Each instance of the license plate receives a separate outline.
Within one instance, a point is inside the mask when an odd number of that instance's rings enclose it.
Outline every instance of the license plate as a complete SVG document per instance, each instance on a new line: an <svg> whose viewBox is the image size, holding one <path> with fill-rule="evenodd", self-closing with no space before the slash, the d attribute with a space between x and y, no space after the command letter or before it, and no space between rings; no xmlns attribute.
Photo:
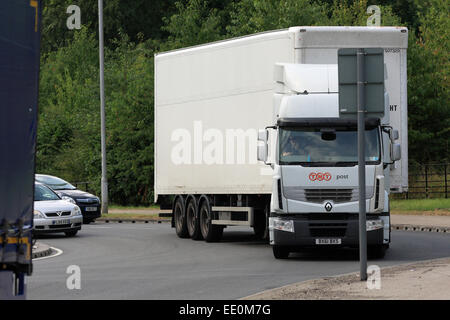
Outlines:
<svg viewBox="0 0 450 320"><path fill-rule="evenodd" d="M88 211L97 211L97 207L86 207L85 210Z"/></svg>
<svg viewBox="0 0 450 320"><path fill-rule="evenodd" d="M323 238L321 239L316 239L316 245L336 245L341 244L341 239L337 238L327 239L323 239Z"/></svg>
<svg viewBox="0 0 450 320"><path fill-rule="evenodd" d="M53 221L53 225L60 225L67 224L71 224L71 223L70 219L66 219L64 220L57 220Z"/></svg>

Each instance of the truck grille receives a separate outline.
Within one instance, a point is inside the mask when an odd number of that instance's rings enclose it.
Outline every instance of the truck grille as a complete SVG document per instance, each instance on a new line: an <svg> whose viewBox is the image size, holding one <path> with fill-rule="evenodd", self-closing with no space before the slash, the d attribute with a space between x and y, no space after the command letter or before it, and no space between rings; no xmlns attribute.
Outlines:
<svg viewBox="0 0 450 320"><path fill-rule="evenodd" d="M344 237L346 233L347 225L346 223L310 223L309 225L311 237Z"/></svg>
<svg viewBox="0 0 450 320"><path fill-rule="evenodd" d="M311 202L318 203L322 203L327 200L330 200L336 203L344 202L348 202L352 200L352 189L304 189L306 201Z"/></svg>
<svg viewBox="0 0 450 320"><path fill-rule="evenodd" d="M333 201L334 203L338 203L358 201L359 197L359 192L358 188L340 188L324 188L306 189L302 187L296 187L290 186L283 188L284 194L287 199L306 202L317 203L322 203L326 201ZM372 198L374 193L374 187L366 187L366 199Z"/></svg>

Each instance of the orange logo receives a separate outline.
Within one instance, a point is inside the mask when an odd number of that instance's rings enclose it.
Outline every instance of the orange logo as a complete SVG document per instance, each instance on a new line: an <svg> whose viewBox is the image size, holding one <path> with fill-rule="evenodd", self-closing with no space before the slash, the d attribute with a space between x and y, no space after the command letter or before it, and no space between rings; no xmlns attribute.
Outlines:
<svg viewBox="0 0 450 320"><path fill-rule="evenodd" d="M330 173L326 172L324 173L320 172L314 173L316 172L311 172L309 175L309 179L312 181L330 181L332 177Z"/></svg>

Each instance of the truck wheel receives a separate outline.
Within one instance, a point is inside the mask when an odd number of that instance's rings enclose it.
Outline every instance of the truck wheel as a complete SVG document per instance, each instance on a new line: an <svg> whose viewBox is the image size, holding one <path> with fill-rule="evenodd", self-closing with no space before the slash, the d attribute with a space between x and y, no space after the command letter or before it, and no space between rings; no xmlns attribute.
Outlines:
<svg viewBox="0 0 450 320"><path fill-rule="evenodd" d="M185 238L189 237L189 236L187 228L186 217L184 207L184 203L182 198L178 197L175 203L174 208L174 222L177 236L181 238Z"/></svg>
<svg viewBox="0 0 450 320"><path fill-rule="evenodd" d="M200 218L200 225L201 233L206 242L215 242L220 241L223 233L223 226L217 225L212 225L212 213L208 201L206 200L201 203L199 214Z"/></svg>
<svg viewBox="0 0 450 320"><path fill-rule="evenodd" d="M194 240L201 240L202 238L202 234L200 229L200 225L198 217L197 207L196 202L194 198L191 198L188 203L186 211L186 220L188 232L189 236Z"/></svg>
<svg viewBox="0 0 450 320"><path fill-rule="evenodd" d="M266 204L264 208L264 210L259 210L257 211L257 215L255 217L254 232L257 238L262 240L269 241L269 227L268 229L269 221L269 217L270 205Z"/></svg>
<svg viewBox="0 0 450 320"><path fill-rule="evenodd" d="M379 259L384 258L388 246L384 245L371 245L373 246L368 246L368 256L373 259Z"/></svg>
<svg viewBox="0 0 450 320"><path fill-rule="evenodd" d="M289 251L286 247L280 246L273 246L273 254L276 259L287 259L289 255L290 252Z"/></svg>

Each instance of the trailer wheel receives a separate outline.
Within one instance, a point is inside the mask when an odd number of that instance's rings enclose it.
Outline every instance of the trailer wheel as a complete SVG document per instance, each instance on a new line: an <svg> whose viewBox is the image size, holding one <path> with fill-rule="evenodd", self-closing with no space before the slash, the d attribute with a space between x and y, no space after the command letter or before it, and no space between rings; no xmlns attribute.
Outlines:
<svg viewBox="0 0 450 320"><path fill-rule="evenodd" d="M287 259L289 255L290 252L289 251L286 247L280 246L273 246L273 254L276 259Z"/></svg>
<svg viewBox="0 0 450 320"><path fill-rule="evenodd" d="M200 225L198 217L198 212L196 203L195 198L190 198L186 210L186 220L188 232L189 236L194 240L201 240L202 238L202 234L200 229Z"/></svg>
<svg viewBox="0 0 450 320"><path fill-rule="evenodd" d="M270 204L266 204L263 210L259 210L256 212L257 214L255 217L255 221L253 229L255 234L258 239L264 240L268 242L269 240L269 218Z"/></svg>
<svg viewBox="0 0 450 320"><path fill-rule="evenodd" d="M201 233L206 242L215 242L220 241L223 233L223 226L217 225L212 225L212 212L209 204L207 200L201 202L199 213L200 219L200 225Z"/></svg>
<svg viewBox="0 0 450 320"><path fill-rule="evenodd" d="M187 228L186 217L184 207L184 202L182 198L183 197L177 197L176 201L174 205L174 222L177 236L181 238L185 238L189 237L188 231Z"/></svg>

